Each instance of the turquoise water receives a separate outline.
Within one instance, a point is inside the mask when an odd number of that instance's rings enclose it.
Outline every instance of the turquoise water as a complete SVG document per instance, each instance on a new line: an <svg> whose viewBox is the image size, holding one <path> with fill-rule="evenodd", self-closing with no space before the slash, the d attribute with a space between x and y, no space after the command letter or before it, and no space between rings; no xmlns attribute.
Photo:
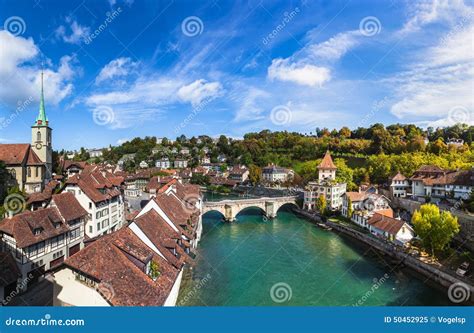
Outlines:
<svg viewBox="0 0 474 333"><path fill-rule="evenodd" d="M238 215L236 223L226 223L221 221L221 215L211 212L203 216L203 236L197 251L196 264L192 271L183 282L178 303L182 305L234 306L271 305L319 305L323 306L380 305L446 305L450 304L445 294L430 287L403 271L385 263L386 258L381 257L356 244L352 240L341 237L332 232L323 230L287 211L280 211L276 219L264 221L259 210L248 209Z"/></svg>

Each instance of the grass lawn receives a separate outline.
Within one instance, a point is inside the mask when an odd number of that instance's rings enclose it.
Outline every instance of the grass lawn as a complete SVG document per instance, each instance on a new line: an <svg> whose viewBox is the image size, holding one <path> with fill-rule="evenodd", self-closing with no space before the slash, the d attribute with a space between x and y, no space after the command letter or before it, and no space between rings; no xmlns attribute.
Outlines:
<svg viewBox="0 0 474 333"><path fill-rule="evenodd" d="M328 221L335 223L341 224L348 227L361 232L368 234L370 232L369 231L356 224L347 218L343 216L334 216L327 219L330 220Z"/></svg>

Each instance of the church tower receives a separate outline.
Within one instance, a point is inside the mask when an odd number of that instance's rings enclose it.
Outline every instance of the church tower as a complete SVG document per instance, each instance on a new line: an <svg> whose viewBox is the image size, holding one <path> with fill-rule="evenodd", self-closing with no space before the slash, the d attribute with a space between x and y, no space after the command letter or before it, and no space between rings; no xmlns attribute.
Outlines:
<svg viewBox="0 0 474 333"><path fill-rule="evenodd" d="M33 150L41 160L41 161L45 163L46 168L45 173L45 180L48 181L52 178L52 130L49 126L49 122L46 115L44 102L43 83L43 71L41 74L41 96L39 109L39 113L32 128L32 141L31 146Z"/></svg>

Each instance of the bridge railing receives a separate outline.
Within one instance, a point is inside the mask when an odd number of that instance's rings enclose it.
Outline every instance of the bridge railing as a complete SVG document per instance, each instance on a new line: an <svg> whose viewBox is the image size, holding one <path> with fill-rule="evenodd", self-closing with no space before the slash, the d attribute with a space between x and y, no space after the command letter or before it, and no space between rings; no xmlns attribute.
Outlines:
<svg viewBox="0 0 474 333"><path fill-rule="evenodd" d="M226 199L218 201L204 201L204 205L207 206L217 206L229 203L238 203L242 204L249 203L255 203L265 201L277 201L275 202L284 201L291 201L296 200L298 196L285 196L283 197L266 197L247 199L249 198L243 199Z"/></svg>

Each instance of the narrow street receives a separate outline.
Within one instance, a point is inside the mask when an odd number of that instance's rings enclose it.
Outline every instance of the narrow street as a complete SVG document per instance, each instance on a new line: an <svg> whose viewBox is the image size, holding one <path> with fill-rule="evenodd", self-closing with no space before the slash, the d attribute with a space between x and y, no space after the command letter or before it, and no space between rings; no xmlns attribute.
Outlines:
<svg viewBox="0 0 474 333"><path fill-rule="evenodd" d="M8 305L9 306L53 306L53 284L47 277L28 289L27 292L14 296Z"/></svg>

